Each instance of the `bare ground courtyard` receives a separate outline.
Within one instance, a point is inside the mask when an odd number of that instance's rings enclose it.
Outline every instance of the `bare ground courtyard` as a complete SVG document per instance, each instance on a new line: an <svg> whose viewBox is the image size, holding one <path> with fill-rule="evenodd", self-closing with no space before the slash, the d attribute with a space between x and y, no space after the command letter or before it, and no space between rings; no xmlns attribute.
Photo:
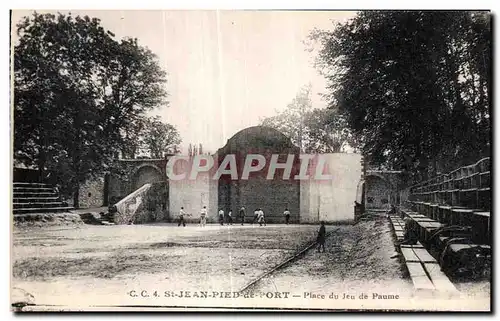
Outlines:
<svg viewBox="0 0 500 321"><path fill-rule="evenodd" d="M373 221L361 222L355 225L341 225L327 226L328 239L326 253L317 253L313 247L299 258L268 275L251 287L251 291L255 296L237 300L222 296L224 292L237 293L247 285L303 249L315 239L318 227L314 225L222 226L218 225L177 227L171 224L104 226L85 225L64 227L60 226L28 228L14 228L12 255L12 287L24 290L33 295L35 303L42 306L69 306L75 309L88 307L183 306L316 308L329 309L361 308L374 309L396 309L425 308L435 297L424 296L417 300L410 281L406 276L399 257L393 257L394 247L388 222L382 218ZM489 303L489 285L486 293L484 287L461 299L475 297L470 309L481 309ZM400 300L376 300L371 297L374 292L383 295L399 294ZM317 300L305 297L306 293L333 295L331 300ZM212 297L204 300L191 295L208 290ZM448 300L446 304L463 308L463 300ZM369 294L371 299L359 303L359 295ZM358 299L341 299L344 294L356 296ZM288 295L287 301L281 299Z"/></svg>

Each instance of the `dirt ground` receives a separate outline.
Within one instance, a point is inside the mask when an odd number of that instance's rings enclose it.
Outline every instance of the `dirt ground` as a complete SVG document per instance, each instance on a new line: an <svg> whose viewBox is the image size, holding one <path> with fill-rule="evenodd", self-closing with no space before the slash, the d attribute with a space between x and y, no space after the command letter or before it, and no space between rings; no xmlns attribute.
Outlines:
<svg viewBox="0 0 500 321"><path fill-rule="evenodd" d="M42 214L28 214L18 215L14 216L14 226L17 228L42 228L50 226L54 227L57 226L68 226L83 225L84 223L81 218L77 213L44 213Z"/></svg>
<svg viewBox="0 0 500 321"><path fill-rule="evenodd" d="M241 301L216 300L215 293L238 292L248 284L303 249L315 239L318 227L314 225L222 226L218 225L177 227L171 224L104 226L80 225L71 227L61 226L15 228L13 232L12 269L12 287L32 293L36 305L60 305L78 307L119 305L123 307L138 306L241 306ZM432 304L435 298L416 301L411 282L406 276L399 257L394 257L395 250L389 223L382 219L350 225L327 226L326 253L317 253L313 247L302 257L265 277L251 288L251 292L261 296L246 300L243 306L258 307L309 307L341 309L348 308L351 303L357 308L378 309L394 308L405 309ZM192 298L174 299L167 296L167 292L212 291L214 298L203 300ZM307 293L337 295L339 299L314 302L303 297ZM297 296L285 301L263 300L262 296L278 292ZM363 303L343 300L344 294L358 297L366 293L371 299ZM374 293L386 296L398 293L403 300L376 300L372 298Z"/></svg>
<svg viewBox="0 0 500 321"><path fill-rule="evenodd" d="M416 292L403 262L402 256L395 251L393 233L386 218L380 217L371 221L361 222L353 226L344 225L332 227L332 232L327 240L325 252L317 252L317 246L308 251L304 257L262 279L253 290L257 292L284 291L291 288L298 291L291 292L304 299L293 307L314 307L332 309L360 308L372 310L467 310L487 310L490 296L490 282L472 282L456 284L459 294ZM318 300L313 297L319 297L323 294L326 300Z"/></svg>
<svg viewBox="0 0 500 321"><path fill-rule="evenodd" d="M293 264L281 270L273 276L262 282L261 287L264 291L273 288L278 290L282 287L293 287L312 292L323 292L330 289L343 290L349 288L355 288L360 289L368 284L372 289L378 286L385 288L390 284L395 288L391 290L400 292L412 289L411 280L406 276L401 263L399 257L391 258L395 251L390 228L384 220L362 222L353 226L345 225L332 227L333 231L327 240L325 252L318 252L316 247L310 250L305 256Z"/></svg>
<svg viewBox="0 0 500 321"><path fill-rule="evenodd" d="M106 293L117 291L124 294L129 288L139 288L144 285L159 284L184 290L213 289L217 291L238 291L246 283L295 253L316 237L317 226L307 225L269 225L265 227L235 225L231 226L209 225L204 228L193 225L181 228L171 224L149 225L99 226L86 225L73 227L16 228L13 234L12 267L13 286L25 290L34 295L37 304L49 304L64 298L69 292L76 293L82 291L89 294L102 291Z"/></svg>

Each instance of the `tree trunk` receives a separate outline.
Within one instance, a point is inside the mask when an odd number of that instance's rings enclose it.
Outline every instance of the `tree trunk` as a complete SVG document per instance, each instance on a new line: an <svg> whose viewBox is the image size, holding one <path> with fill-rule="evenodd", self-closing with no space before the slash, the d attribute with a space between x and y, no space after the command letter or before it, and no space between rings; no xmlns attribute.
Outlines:
<svg viewBox="0 0 500 321"><path fill-rule="evenodd" d="M78 209L79 205L79 191L81 171L80 160L81 162L81 130L80 105L77 109L73 116L73 122L75 133L75 141L72 158L72 165L74 173L74 181L73 188L74 192L73 197L73 206Z"/></svg>
<svg viewBox="0 0 500 321"><path fill-rule="evenodd" d="M39 182L43 182L44 173L45 161L45 157L41 154L38 160L38 178Z"/></svg>
<svg viewBox="0 0 500 321"><path fill-rule="evenodd" d="M73 207L75 208L79 208L79 187L80 185L78 180L77 179L74 185L74 189L73 200Z"/></svg>

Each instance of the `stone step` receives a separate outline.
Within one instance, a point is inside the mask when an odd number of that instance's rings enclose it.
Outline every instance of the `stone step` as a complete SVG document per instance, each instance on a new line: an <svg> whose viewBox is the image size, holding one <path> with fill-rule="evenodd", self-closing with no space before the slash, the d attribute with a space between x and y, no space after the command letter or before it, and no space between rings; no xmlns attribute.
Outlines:
<svg viewBox="0 0 500 321"><path fill-rule="evenodd" d="M16 197L13 199L13 203L42 203L55 202L59 200L59 197L53 196L55 197Z"/></svg>
<svg viewBox="0 0 500 321"><path fill-rule="evenodd" d="M22 202L18 203L14 202L13 204L13 208L15 209L28 208L47 208L60 207L64 207L65 205L66 204L60 201L55 201L57 202Z"/></svg>
<svg viewBox="0 0 500 321"><path fill-rule="evenodd" d="M89 212L85 213L79 213L80 217L85 224L98 225L115 225L115 223L109 221L112 221L112 216L111 218L109 214L103 214L95 212Z"/></svg>
<svg viewBox="0 0 500 321"><path fill-rule="evenodd" d="M53 192L18 192L14 191L14 198L21 198L36 197L40 198L49 197L57 197L58 195L57 193Z"/></svg>
<svg viewBox="0 0 500 321"><path fill-rule="evenodd" d="M62 212L69 211L75 209L72 207L48 207L46 208L25 208L13 209L13 215L17 214L34 213L47 213Z"/></svg>
<svg viewBox="0 0 500 321"><path fill-rule="evenodd" d="M14 192L54 192L54 188L52 187L15 187L13 188Z"/></svg>
<svg viewBox="0 0 500 321"><path fill-rule="evenodd" d="M40 183L26 182L13 182L13 186L16 187L52 187L52 185L44 183Z"/></svg>
<svg viewBox="0 0 500 321"><path fill-rule="evenodd" d="M13 182L13 215L30 214L37 214L61 212L67 212L75 208L70 207L65 203L61 201L57 190L52 185L44 183L20 182Z"/></svg>

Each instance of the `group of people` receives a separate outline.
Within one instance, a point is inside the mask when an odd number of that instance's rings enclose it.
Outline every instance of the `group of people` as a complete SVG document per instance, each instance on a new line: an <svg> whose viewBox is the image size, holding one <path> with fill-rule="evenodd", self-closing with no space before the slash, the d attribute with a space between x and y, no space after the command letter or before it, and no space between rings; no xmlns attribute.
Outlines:
<svg viewBox="0 0 500 321"><path fill-rule="evenodd" d="M254 217L252 223L253 225L256 221L261 227L264 223L264 227L266 224L263 210L260 208L256 208L254 212Z"/></svg>
<svg viewBox="0 0 500 321"><path fill-rule="evenodd" d="M184 207L181 207L179 214L178 225L180 228L181 224L184 228L186 225L186 223L184 219L185 216L192 216L192 214L188 213L185 212ZM202 206L204 207L200 210L200 226L203 227L206 225L206 221L207 211L206 206Z"/></svg>
<svg viewBox="0 0 500 321"><path fill-rule="evenodd" d="M224 222L229 225L233 225L233 218L231 209L228 212L225 221L225 214L223 208L220 208L218 212L218 218L220 225L224 225ZM266 225L265 217L264 212L261 208L256 208L254 212L254 218L251 224L259 223L259 226ZM179 212L178 226L186 226L185 216L192 216L192 214L186 213L183 206ZM207 214L207 209L204 205L200 212L200 220L199 225L202 227L206 226ZM246 214L246 210L243 205L238 212L238 219L243 226L244 224ZM291 213L286 207L283 213L285 217L285 223L288 225L290 222L290 217Z"/></svg>
<svg viewBox="0 0 500 321"><path fill-rule="evenodd" d="M318 245L317 250L319 252L325 252L326 230L324 222L322 220L318 233L316 241ZM254 212L254 218L252 224L256 222L259 223L259 226L266 225L264 214L264 211L260 208L256 208ZM200 210L200 226L203 227L206 225L206 221L207 211L206 206L202 206L204 207ZM179 213L179 219L178 226L183 225L185 228L186 224L184 218L185 215L191 216L191 214L186 213L182 206ZM238 212L238 216L242 225L244 225L244 220L246 211L243 205ZM221 208L218 213L219 219L219 223L224 226L224 210ZM290 212L287 207L284 212L285 219L285 223L289 225L290 216ZM232 225L233 223L232 215L232 211L230 210L227 216L227 224Z"/></svg>

